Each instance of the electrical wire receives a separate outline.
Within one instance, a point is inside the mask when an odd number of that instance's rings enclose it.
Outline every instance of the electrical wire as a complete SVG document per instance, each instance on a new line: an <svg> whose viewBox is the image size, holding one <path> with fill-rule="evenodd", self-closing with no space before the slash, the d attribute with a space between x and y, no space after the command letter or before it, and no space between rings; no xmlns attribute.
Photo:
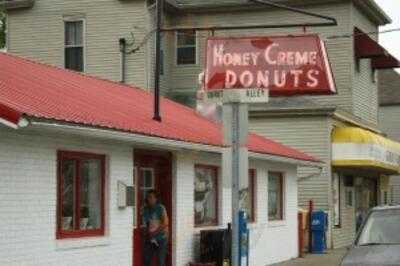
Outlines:
<svg viewBox="0 0 400 266"><path fill-rule="evenodd" d="M353 34L334 35L332 35L325 38L327 39L338 39L347 38L351 38L355 36L368 35L383 34L395 32L399 32L400 30L400 28L392 28L394 29L390 29L381 31L375 31L363 33Z"/></svg>

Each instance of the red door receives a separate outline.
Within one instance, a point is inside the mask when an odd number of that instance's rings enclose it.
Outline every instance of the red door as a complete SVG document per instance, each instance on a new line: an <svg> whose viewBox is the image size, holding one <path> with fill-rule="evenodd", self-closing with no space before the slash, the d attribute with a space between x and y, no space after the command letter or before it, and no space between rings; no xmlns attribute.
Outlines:
<svg viewBox="0 0 400 266"><path fill-rule="evenodd" d="M143 266L143 260L142 256L143 252L142 248L143 238L143 226L142 222L141 211L147 191L154 189L159 193L161 203L166 207L167 212L169 219L169 227L170 237L172 234L172 223L171 219L172 209L172 180L171 171L172 165L170 153L159 153L152 151L137 151L134 155L135 177L136 197L136 226L133 232L134 249L133 252L133 264L136 266ZM166 265L171 266L172 260L172 245L170 240L169 243Z"/></svg>

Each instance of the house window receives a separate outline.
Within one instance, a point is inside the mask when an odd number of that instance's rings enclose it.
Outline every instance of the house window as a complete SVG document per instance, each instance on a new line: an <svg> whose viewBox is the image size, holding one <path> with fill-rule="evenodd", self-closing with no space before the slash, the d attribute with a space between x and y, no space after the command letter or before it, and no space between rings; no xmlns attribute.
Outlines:
<svg viewBox="0 0 400 266"><path fill-rule="evenodd" d="M351 188L346 188L346 206L349 207L353 207L353 189Z"/></svg>
<svg viewBox="0 0 400 266"><path fill-rule="evenodd" d="M177 40L176 41L176 50L177 64L180 65L187 65L196 64L196 42L197 44L196 37L196 32L194 31L177 31L176 36Z"/></svg>
<svg viewBox="0 0 400 266"><path fill-rule="evenodd" d="M340 227L340 202L340 178L338 174L337 173L333 173L332 182L332 190L333 206L334 206L333 210L333 214L334 226L339 227Z"/></svg>
<svg viewBox="0 0 400 266"><path fill-rule="evenodd" d="M105 168L105 156L92 154L73 152L58 152L58 207L57 211L58 215L57 224L57 238L66 238L104 235L104 200Z"/></svg>
<svg viewBox="0 0 400 266"><path fill-rule="evenodd" d="M255 222L255 194L256 176L256 172L254 169L250 169L252 170L249 170L249 176L248 187L244 189L240 190L240 196L239 194L240 202L240 206L241 210L245 211L246 213L247 218L249 222Z"/></svg>
<svg viewBox="0 0 400 266"><path fill-rule="evenodd" d="M284 202L284 181L283 174L278 172L270 172L268 176L268 212L269 220L283 220L283 216L284 212L283 208Z"/></svg>
<svg viewBox="0 0 400 266"><path fill-rule="evenodd" d="M195 226L202 226L217 225L218 221L218 180L218 171L217 167L211 166L197 165L195 168L194 193L194 206Z"/></svg>
<svg viewBox="0 0 400 266"><path fill-rule="evenodd" d="M65 68L68 69L77 71L81 72L84 71L84 52L83 29L83 20L79 20L77 21L65 21L65 56L64 54L65 60Z"/></svg>

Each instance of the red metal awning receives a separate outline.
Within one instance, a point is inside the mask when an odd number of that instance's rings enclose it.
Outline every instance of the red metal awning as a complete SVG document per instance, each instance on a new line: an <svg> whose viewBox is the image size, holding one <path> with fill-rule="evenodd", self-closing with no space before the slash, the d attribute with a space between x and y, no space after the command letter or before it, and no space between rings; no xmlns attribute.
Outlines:
<svg viewBox="0 0 400 266"><path fill-rule="evenodd" d="M400 67L400 61L388 52L380 45L367 34L358 28L356 26L354 29L354 42L355 56L357 60L368 58L372 59L371 60L371 65L373 69L382 69L395 68Z"/></svg>

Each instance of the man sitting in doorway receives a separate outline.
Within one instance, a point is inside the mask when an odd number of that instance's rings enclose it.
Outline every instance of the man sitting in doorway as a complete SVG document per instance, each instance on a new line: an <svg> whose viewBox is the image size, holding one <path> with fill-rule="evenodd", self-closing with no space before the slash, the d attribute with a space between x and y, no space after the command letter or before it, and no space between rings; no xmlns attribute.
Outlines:
<svg viewBox="0 0 400 266"><path fill-rule="evenodd" d="M168 249L168 226L169 222L167 213L165 208L159 201L158 193L154 190L150 190L146 195L146 200L142 213L143 224L146 230L145 234L144 249L143 248L144 256L144 266L151 266L153 260L155 256L158 262L158 266L165 266L165 262Z"/></svg>

